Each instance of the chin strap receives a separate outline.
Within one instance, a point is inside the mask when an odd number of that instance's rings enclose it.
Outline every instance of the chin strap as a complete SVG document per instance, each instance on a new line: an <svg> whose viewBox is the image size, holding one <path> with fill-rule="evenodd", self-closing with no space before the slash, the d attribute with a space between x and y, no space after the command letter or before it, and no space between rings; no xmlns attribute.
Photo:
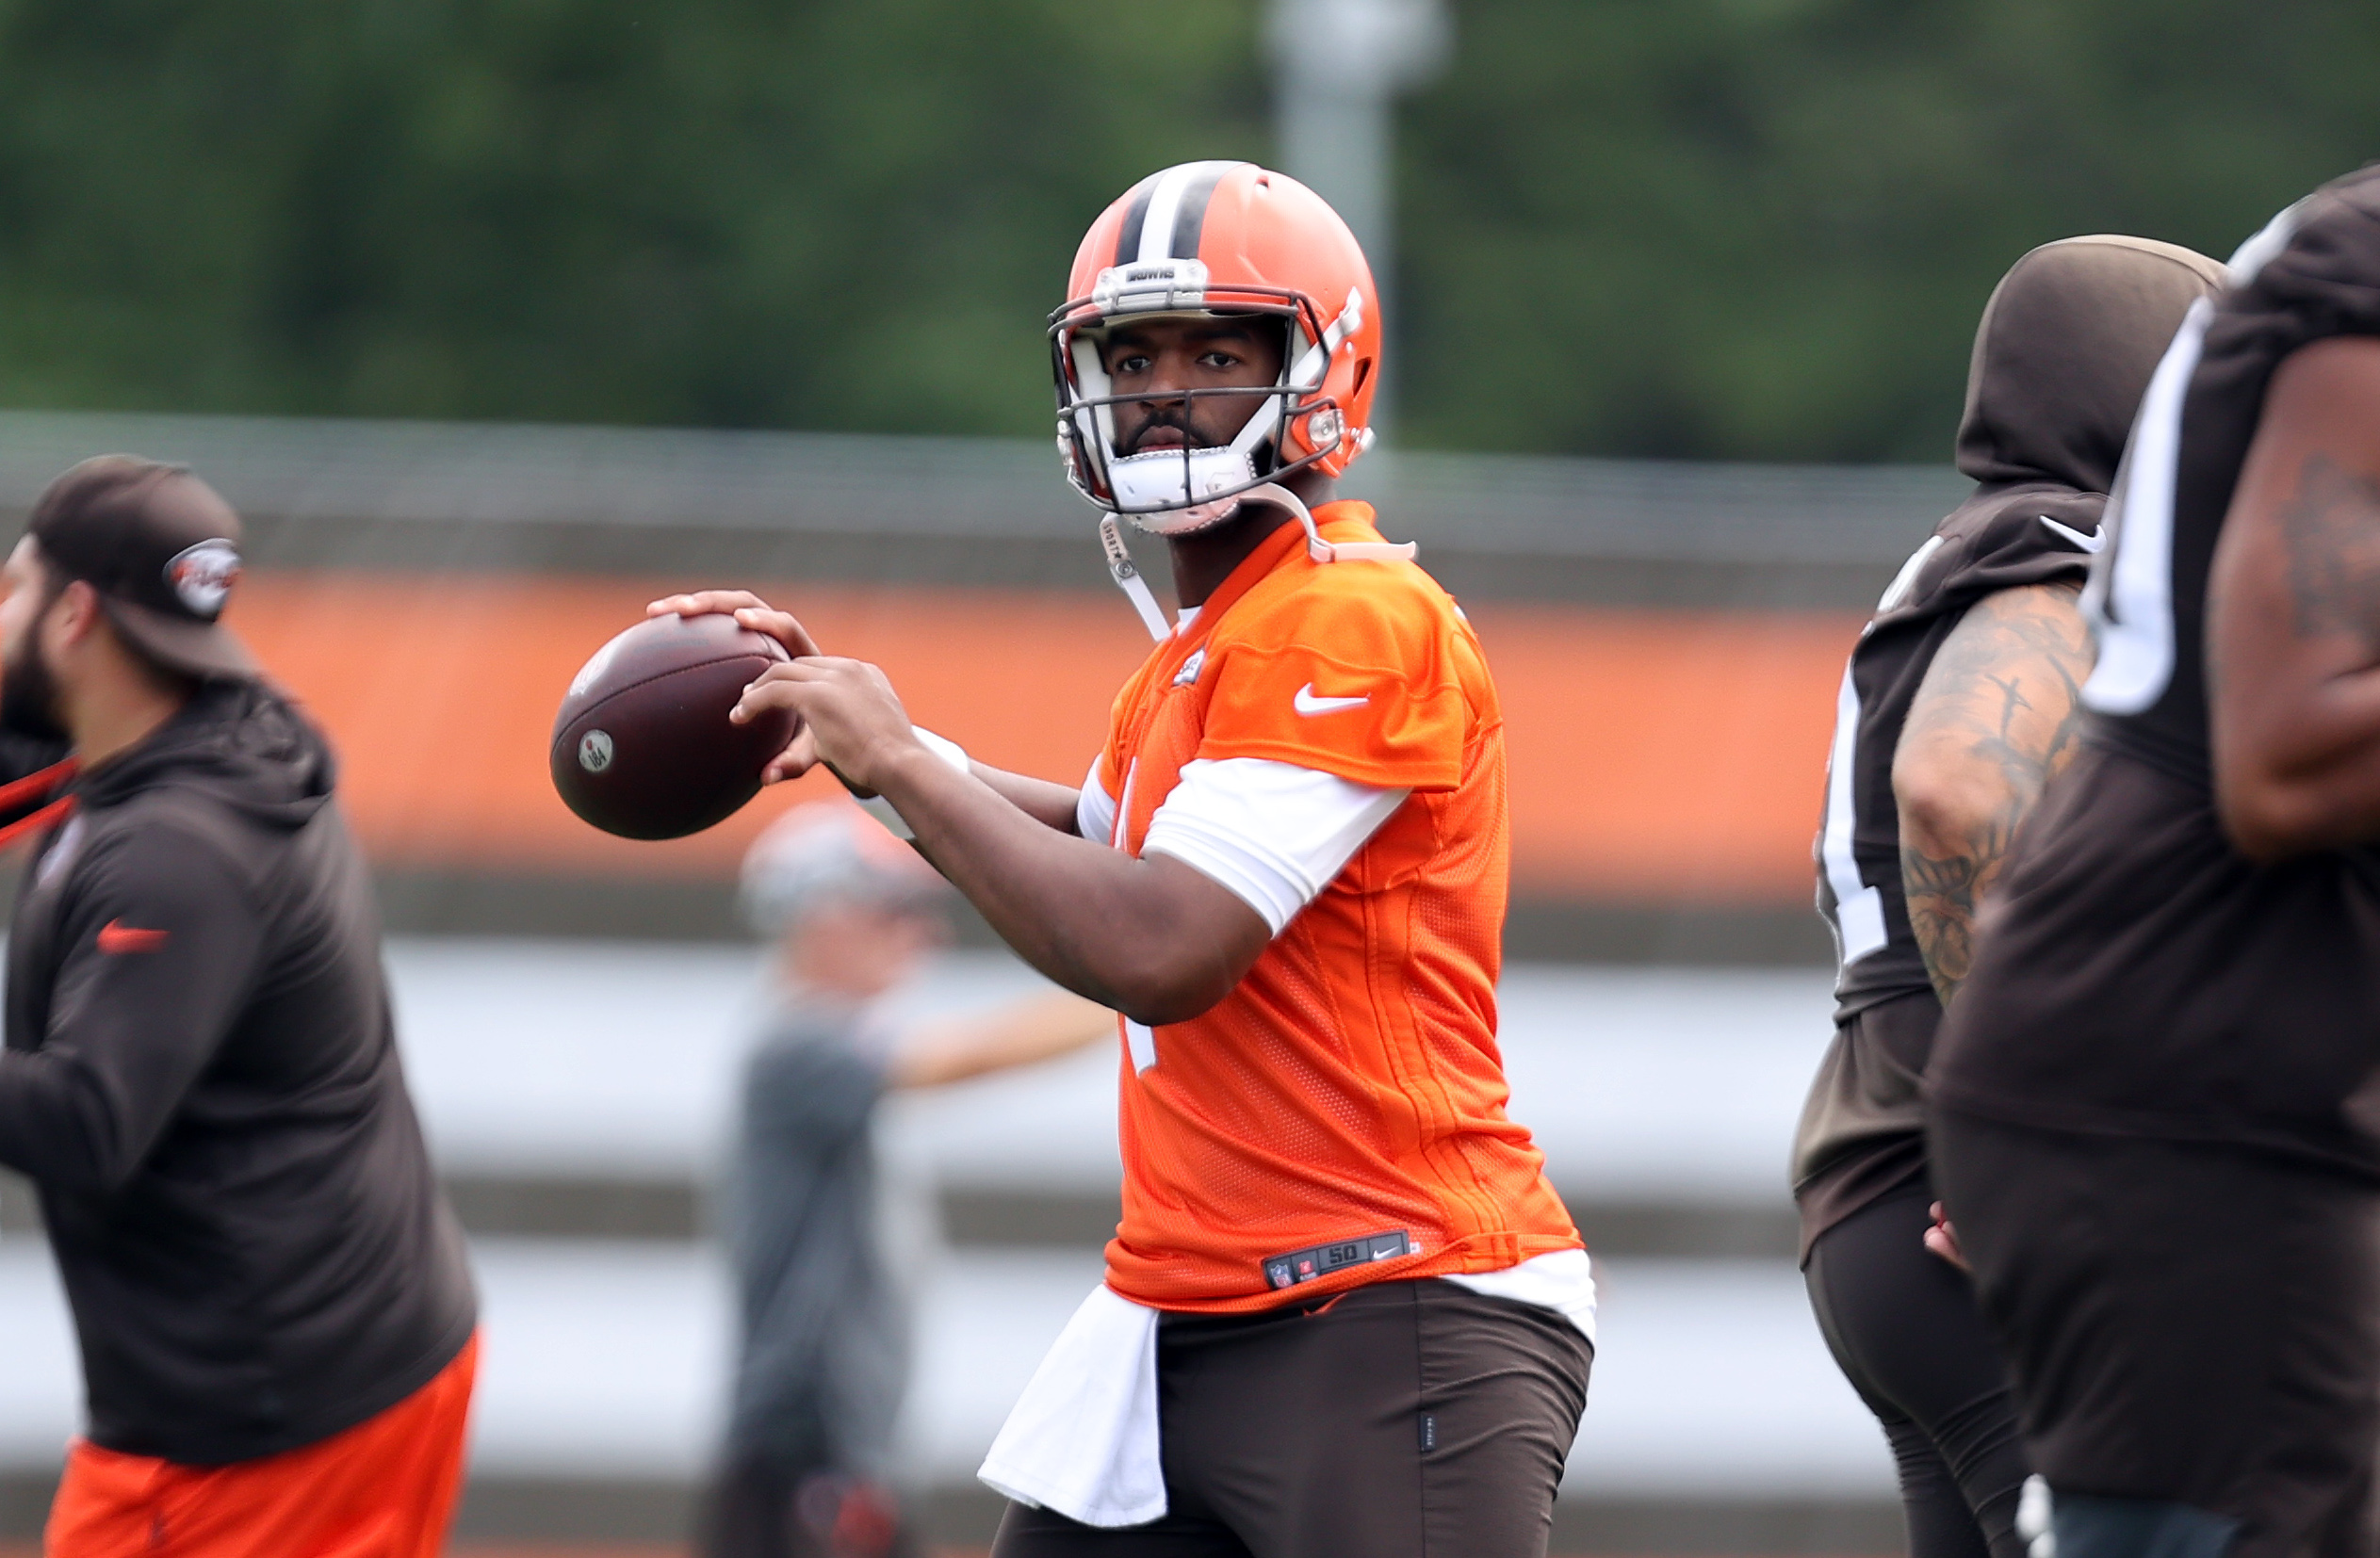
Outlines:
<svg viewBox="0 0 2380 1558"><path fill-rule="evenodd" d="M1278 483L1263 483L1237 495L1234 503L1251 500L1268 501L1289 510L1305 530L1309 558L1319 564L1353 560L1399 561L1415 560L1418 548L1415 543L1359 542L1331 542L1321 538L1310 509L1294 493ZM1163 642L1173 630L1130 553L1115 515L1108 512L1100 521L1100 534L1110 576L1131 601L1153 640Z"/></svg>
<svg viewBox="0 0 2380 1558"><path fill-rule="evenodd" d="M1105 559L1113 581L1127 594L1154 641L1163 641L1172 630L1125 544L1115 515L1109 512L1100 519L1100 532Z"/></svg>

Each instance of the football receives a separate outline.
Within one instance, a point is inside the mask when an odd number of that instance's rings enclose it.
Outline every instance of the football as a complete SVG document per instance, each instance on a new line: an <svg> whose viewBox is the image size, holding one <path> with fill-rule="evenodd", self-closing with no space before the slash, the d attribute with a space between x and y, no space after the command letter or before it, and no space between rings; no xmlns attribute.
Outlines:
<svg viewBox="0 0 2380 1558"><path fill-rule="evenodd" d="M572 681L556 716L549 756L551 778L562 799L578 817L604 832L639 840L673 839L709 828L734 813L757 793L766 764L786 747L800 725L791 710L769 711L744 726L727 719L746 685L788 654L774 639L741 627L728 614L652 617L620 633L596 651Z"/></svg>

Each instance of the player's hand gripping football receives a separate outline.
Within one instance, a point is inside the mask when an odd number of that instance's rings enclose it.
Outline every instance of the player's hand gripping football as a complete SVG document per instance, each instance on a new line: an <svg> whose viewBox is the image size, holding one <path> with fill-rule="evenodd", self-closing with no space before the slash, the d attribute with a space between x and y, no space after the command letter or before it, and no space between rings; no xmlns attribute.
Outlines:
<svg viewBox="0 0 2380 1558"><path fill-rule="evenodd" d="M794 658L774 666L750 685L729 717L743 724L767 708L791 708L803 720L791 743L763 771L764 785L798 778L822 761L853 792L864 798L877 792L876 779L887 763L908 748L922 751L903 706L882 672L867 662L825 656L799 620L745 591L708 591L662 598L648 605L648 615L728 613L743 627L777 640Z"/></svg>

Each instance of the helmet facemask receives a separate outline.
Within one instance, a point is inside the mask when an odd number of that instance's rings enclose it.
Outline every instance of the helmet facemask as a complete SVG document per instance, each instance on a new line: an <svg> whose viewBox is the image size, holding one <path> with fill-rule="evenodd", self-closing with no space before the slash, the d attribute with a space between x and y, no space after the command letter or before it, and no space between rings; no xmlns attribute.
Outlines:
<svg viewBox="0 0 2380 1558"><path fill-rule="evenodd" d="M1105 269L1094 295L1055 311L1051 333L1060 401L1058 442L1073 484L1092 502L1152 533L1172 537L1198 532L1231 517L1244 495L1315 464L1338 446L1345 420L1335 401L1321 393L1332 353L1361 320L1361 299L1352 297L1342 319L1324 326L1311 297L1283 289L1231 285L1226 298L1210 300L1199 262L1179 260ZM1116 394L1101 351L1110 330L1133 320L1164 318L1276 319L1283 332L1281 367L1271 385L1202 387L1132 394ZM1153 402L1183 405L1184 445L1120 454L1116 407ZM1200 399L1239 398L1261 397L1259 405L1226 444L1200 446L1190 413ZM1303 435L1284 441L1284 428Z"/></svg>

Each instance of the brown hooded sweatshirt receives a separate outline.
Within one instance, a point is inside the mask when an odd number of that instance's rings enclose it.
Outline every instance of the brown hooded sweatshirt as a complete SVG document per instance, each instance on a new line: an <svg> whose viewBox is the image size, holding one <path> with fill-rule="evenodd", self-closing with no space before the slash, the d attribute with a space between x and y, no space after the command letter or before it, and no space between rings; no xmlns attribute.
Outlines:
<svg viewBox="0 0 2380 1558"><path fill-rule="evenodd" d="M460 1231L435 1181L395 1045L369 882L335 802L330 749L299 711L259 682L214 682L142 743L75 781L73 815L48 834L22 884L8 950L6 1047L0 1050L0 1161L34 1178L81 1345L90 1440L106 1449L209 1466L269 1455L325 1438L403 1399L451 1361L475 1330L476 1305Z"/></svg>
<svg viewBox="0 0 2380 1558"><path fill-rule="evenodd" d="M2223 265L2184 248L2122 235L2094 235L2053 242L2026 253L1997 285L1977 330L1957 446L1957 468L1979 483L1973 495L1937 525L1888 589L1849 662L1839 700L1825 815L1816 845L1818 907L1838 945L1837 1034L1818 1074L1797 1137L1792 1177L1802 1211L1803 1246L1845 1216L1926 1177L1919 1087L1941 1013L1905 909L1892 767L1904 719L1934 655L1973 604L1999 591L2063 579L2080 583L2104 536L2100 519L2137 406L2159 360L2192 303L2223 286Z"/></svg>

